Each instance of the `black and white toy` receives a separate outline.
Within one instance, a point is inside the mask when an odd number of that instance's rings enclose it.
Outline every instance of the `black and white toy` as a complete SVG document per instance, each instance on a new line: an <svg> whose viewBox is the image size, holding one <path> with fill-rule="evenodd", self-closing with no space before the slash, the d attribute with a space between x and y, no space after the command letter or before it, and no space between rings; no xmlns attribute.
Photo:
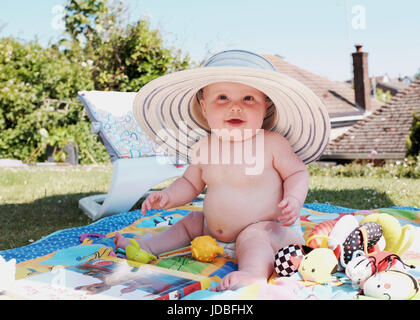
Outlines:
<svg viewBox="0 0 420 320"><path fill-rule="evenodd" d="M280 249L275 255L274 268L278 276L284 277L288 277L298 271L298 270L293 264L290 258L292 257L302 257L308 253L313 249L307 246L295 244L292 244Z"/></svg>

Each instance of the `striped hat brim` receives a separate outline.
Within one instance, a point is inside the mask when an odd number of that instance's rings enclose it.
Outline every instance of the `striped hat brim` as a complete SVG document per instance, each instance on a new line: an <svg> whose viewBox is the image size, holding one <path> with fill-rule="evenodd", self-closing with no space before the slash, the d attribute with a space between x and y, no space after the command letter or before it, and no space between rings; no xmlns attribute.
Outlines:
<svg viewBox="0 0 420 320"><path fill-rule="evenodd" d="M274 104L268 108L263 125L264 129L277 132L286 138L294 151L301 159L305 163L313 162L321 156L328 144L330 133L330 123L326 107L312 91L301 83L290 77L275 71L250 68L246 67L205 67L180 71L160 77L150 82L141 88L137 94L133 106L133 111L135 118L142 129L158 144L169 153L189 163L192 146L200 139L210 133L210 129L199 105L196 95L197 91L209 84L217 82L236 82L251 86L265 93Z"/></svg>

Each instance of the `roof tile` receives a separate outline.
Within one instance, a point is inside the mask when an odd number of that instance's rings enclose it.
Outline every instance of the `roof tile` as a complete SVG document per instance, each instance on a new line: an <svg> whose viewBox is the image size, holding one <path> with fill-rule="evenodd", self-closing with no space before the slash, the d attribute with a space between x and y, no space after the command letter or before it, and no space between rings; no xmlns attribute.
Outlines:
<svg viewBox="0 0 420 320"><path fill-rule="evenodd" d="M411 126L414 110L420 115L420 80L417 80L404 90L393 97L388 104L384 105L364 119L358 122L345 133L330 142L324 154L330 157L342 153L370 153L373 149L378 153L377 158L380 154L391 153L406 153L406 142Z"/></svg>
<svg viewBox="0 0 420 320"><path fill-rule="evenodd" d="M285 74L297 80L305 85L313 91L321 100L325 104L329 114L330 118L341 116L354 115L361 115L365 111L355 104L354 90L347 84L343 82L333 81L319 75L310 72L290 63L279 57L274 55L263 54L274 66L277 71ZM381 102L373 98L371 101L373 109L379 108L382 104Z"/></svg>

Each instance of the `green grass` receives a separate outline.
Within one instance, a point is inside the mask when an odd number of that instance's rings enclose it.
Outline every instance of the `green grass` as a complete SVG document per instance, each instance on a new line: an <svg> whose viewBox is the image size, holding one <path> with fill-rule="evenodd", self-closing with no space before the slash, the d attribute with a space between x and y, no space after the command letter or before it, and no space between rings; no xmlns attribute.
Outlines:
<svg viewBox="0 0 420 320"><path fill-rule="evenodd" d="M420 179L394 178L378 178L356 177L333 177L311 176L310 187L306 201L306 203L328 203L334 205L358 209L369 209L393 206L405 206L420 207Z"/></svg>
<svg viewBox="0 0 420 320"><path fill-rule="evenodd" d="M78 201L83 197L94 194L107 192L112 178L112 165L106 166L50 167L0 168L0 250L14 248L26 245L58 230L86 225L93 222L78 208ZM409 206L420 207L420 179L394 178L356 177L326 176L319 174L312 174L310 182L310 188L306 203L325 203L357 209L367 209L394 206ZM163 187L170 182L166 182L156 187ZM134 208L139 208L140 200Z"/></svg>
<svg viewBox="0 0 420 320"><path fill-rule="evenodd" d="M93 222L77 208L79 199L89 195L100 193L106 193L112 178L112 166L84 166L68 167L49 167L7 168L0 169L0 250L26 245L58 230L85 225Z"/></svg>

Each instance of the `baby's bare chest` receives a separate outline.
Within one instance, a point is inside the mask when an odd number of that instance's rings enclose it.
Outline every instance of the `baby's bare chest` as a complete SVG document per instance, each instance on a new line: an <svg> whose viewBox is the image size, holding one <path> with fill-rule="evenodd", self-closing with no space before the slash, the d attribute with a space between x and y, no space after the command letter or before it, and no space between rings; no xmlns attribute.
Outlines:
<svg viewBox="0 0 420 320"><path fill-rule="evenodd" d="M280 177L278 173L271 164L267 164L263 163L256 163L252 166L241 164L210 164L202 166L202 178L208 187L223 185L231 186L237 188L263 187L280 181Z"/></svg>
<svg viewBox="0 0 420 320"><path fill-rule="evenodd" d="M202 173L202 179L208 186L224 184L242 187L271 183L280 179L280 177L273 165L273 155L271 149L267 147L266 142L263 135L259 135L257 138L239 143L214 143L218 140L211 139L199 149L198 156Z"/></svg>

